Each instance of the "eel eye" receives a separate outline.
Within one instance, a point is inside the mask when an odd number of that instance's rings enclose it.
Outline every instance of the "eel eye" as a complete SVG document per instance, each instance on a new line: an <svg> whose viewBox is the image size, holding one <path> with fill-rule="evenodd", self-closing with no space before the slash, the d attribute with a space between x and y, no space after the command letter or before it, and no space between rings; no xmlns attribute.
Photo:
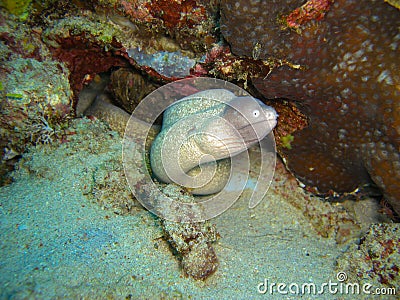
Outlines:
<svg viewBox="0 0 400 300"><path fill-rule="evenodd" d="M258 110L254 110L253 112L253 116L257 118L258 116L259 118L260 112L259 110Z"/></svg>

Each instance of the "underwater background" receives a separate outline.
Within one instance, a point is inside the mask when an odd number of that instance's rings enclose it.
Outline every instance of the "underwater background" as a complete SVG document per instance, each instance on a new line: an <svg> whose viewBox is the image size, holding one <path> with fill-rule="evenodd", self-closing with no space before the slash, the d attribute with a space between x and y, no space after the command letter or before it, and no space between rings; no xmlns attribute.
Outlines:
<svg viewBox="0 0 400 300"><path fill-rule="evenodd" d="M0 9L0 146L2 150L0 177L0 288L0 299L175 299L312 298L325 299L378 298L387 299L400 291L400 239L398 225L400 209L400 55L400 14L398 1L370 0L308 0L235 1L227 0L95 0L91 1L1 0ZM145 209L132 193L123 165L122 148L126 124L130 115L146 96L169 83L177 83L179 92L197 93L191 86L179 85L180 78L217 78L235 84L274 109L279 116L274 132L277 154L273 182L260 182L266 186L271 185L260 204L254 208L247 207L263 164L256 158L260 149L254 146L248 150L252 163L249 183L234 206L215 218L202 222L178 223L162 219ZM178 186L154 181L163 193L182 202L197 202L190 192ZM146 143L150 144L161 128L161 115L150 131ZM138 188L146 189L137 177Z"/></svg>

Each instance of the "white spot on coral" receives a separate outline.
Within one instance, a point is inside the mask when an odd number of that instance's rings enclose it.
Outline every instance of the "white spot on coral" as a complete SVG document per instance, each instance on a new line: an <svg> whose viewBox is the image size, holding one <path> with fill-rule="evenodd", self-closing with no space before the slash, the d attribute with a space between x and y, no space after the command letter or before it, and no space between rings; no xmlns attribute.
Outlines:
<svg viewBox="0 0 400 300"><path fill-rule="evenodd" d="M340 140L344 140L346 137L347 131L344 129L339 129L338 132L338 137Z"/></svg>
<svg viewBox="0 0 400 300"><path fill-rule="evenodd" d="M348 88L344 88L346 89L343 89L340 93L341 96L345 98L346 98L351 94L351 90Z"/></svg>
<svg viewBox="0 0 400 300"><path fill-rule="evenodd" d="M393 39L393 41L389 46L390 49L394 51L397 50L398 46L398 43L400 39L400 34L397 34Z"/></svg>
<svg viewBox="0 0 400 300"><path fill-rule="evenodd" d="M352 55L352 54L348 52L348 53L345 54L343 58L343 60L347 61L348 60L349 60Z"/></svg>
<svg viewBox="0 0 400 300"><path fill-rule="evenodd" d="M368 81L370 77L366 75L364 76L362 76L361 79L363 82L367 82Z"/></svg>
<svg viewBox="0 0 400 300"><path fill-rule="evenodd" d="M356 69L356 65L352 65L348 67L348 70L351 72L355 70Z"/></svg>
<svg viewBox="0 0 400 300"><path fill-rule="evenodd" d="M382 71L379 75L377 79L377 82L381 83L383 80L386 84L391 85L393 84L393 81L390 75L390 72L387 70L383 70L385 71Z"/></svg>

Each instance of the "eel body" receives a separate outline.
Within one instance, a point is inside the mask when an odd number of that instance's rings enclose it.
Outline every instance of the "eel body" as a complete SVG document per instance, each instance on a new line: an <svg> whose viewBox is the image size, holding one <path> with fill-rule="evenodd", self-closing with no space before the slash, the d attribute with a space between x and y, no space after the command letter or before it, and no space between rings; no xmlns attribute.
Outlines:
<svg viewBox="0 0 400 300"><path fill-rule="evenodd" d="M212 89L199 92L184 98L170 106L164 113L162 129L152 144L150 155L151 168L156 177L161 181L167 183L173 182L189 189L193 194L202 195L212 194L218 192L224 188L230 176L231 170L230 158L244 151L264 138L276 125L277 114L273 108L266 105L254 98L246 96L239 97L226 89Z"/></svg>

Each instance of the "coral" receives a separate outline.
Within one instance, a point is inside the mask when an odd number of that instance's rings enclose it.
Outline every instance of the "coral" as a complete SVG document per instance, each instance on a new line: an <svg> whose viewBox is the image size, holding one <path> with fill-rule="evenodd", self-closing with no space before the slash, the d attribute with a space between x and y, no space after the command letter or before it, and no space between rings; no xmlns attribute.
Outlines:
<svg viewBox="0 0 400 300"><path fill-rule="evenodd" d="M75 14L41 21L47 25L41 36L52 52L53 57L65 63L71 71L71 86L76 96L87 82L91 82L85 78L92 78L97 74L108 71L113 67L132 65L140 73L146 73L152 78L159 82L166 82L190 75L190 68L194 66L196 57L209 46L204 40L211 34L216 22L214 14L216 10L210 2L190 1L174 1L167 7L167 2L159 1L101 1L93 3L92 7L75 8ZM177 15L181 16L182 20L175 19ZM160 9L166 9L161 15ZM191 20L188 24L187 19Z"/></svg>
<svg viewBox="0 0 400 300"><path fill-rule="evenodd" d="M29 120L30 124L27 126L27 130L30 136L30 142L34 144L49 144L53 143L55 137L62 132L57 128L53 128L49 123L48 117L44 116L44 112L42 110L38 110L39 114L34 116Z"/></svg>
<svg viewBox="0 0 400 300"><path fill-rule="evenodd" d="M277 160L273 182L271 188L285 200L285 202L301 212L301 213L310 223L315 232L322 237L329 237L334 238L338 244L345 243L360 236L361 222L358 221L358 216L351 214L341 203L333 204L327 201L323 201L318 197L313 196L312 194L300 188L295 178L286 170L282 161Z"/></svg>
<svg viewBox="0 0 400 300"><path fill-rule="evenodd" d="M260 77L264 78L270 71L272 62L243 57L236 57L230 52L229 47L219 45L215 45L207 54L203 62L198 63L193 69L192 74L196 76L214 76L229 81L240 82L246 89L248 81L251 77Z"/></svg>
<svg viewBox="0 0 400 300"><path fill-rule="evenodd" d="M61 47L56 48L52 48L53 57L62 62L71 70L70 77L71 86L76 96L82 88L93 79L95 75L100 73L109 71L113 67L122 66L126 66L129 64L125 60L117 56L113 56L110 52L104 51L103 45L96 44L89 41L82 43L81 37L74 36L72 37L59 40ZM76 100L75 98L74 108L76 104Z"/></svg>
<svg viewBox="0 0 400 300"><path fill-rule="evenodd" d="M3 85L3 89L0 93L2 99L0 106L1 113L0 118L0 149L4 150L1 161L0 183L6 182L6 172L12 170L15 162L28 146L34 144L48 144L57 139L61 139L67 126L71 108L70 103L71 93L68 81L68 71L59 62L47 61L40 62L34 59L18 58L3 63L3 71L0 76L0 80Z"/></svg>
<svg viewBox="0 0 400 300"><path fill-rule="evenodd" d="M287 40L295 33L288 29L281 30L282 24L281 20L282 16L288 15L305 2L301 0L289 0L283 1L279 0L263 1L240 1L221 0L221 31L224 37L228 42L232 51L235 55L252 57L255 48L259 48L257 51L260 59L267 59L271 57L282 59L290 59L290 53L293 51L289 44L286 44Z"/></svg>
<svg viewBox="0 0 400 300"><path fill-rule="evenodd" d="M289 135L283 136L281 138L282 143L282 147L289 148L287 149L291 149L291 142L293 142L294 138L290 133Z"/></svg>
<svg viewBox="0 0 400 300"><path fill-rule="evenodd" d="M44 40L50 47L53 57L58 60L63 62L70 69L70 81L75 97L88 81L85 78L92 78L97 74L108 71L112 67L128 65L127 61L120 57L113 55L111 51L107 51L107 47L111 49L118 48L122 46L114 40L116 38L121 37L122 33L116 29L110 24L106 23L99 25L99 19L89 17L85 18L76 16L72 18L65 18L54 23L44 31L43 36ZM74 106L75 108L77 99L74 100Z"/></svg>
<svg viewBox="0 0 400 300"><path fill-rule="evenodd" d="M31 104L35 101L43 106L49 105L54 108L58 105L64 105L68 107L70 102L71 94L68 81L68 77L69 73L67 68L61 63L53 61L40 61L33 59L20 58L3 63L3 67L4 73L1 79L5 94L12 95L6 98L11 102L26 105Z"/></svg>
<svg viewBox="0 0 400 300"><path fill-rule="evenodd" d="M70 111L70 92L67 78L62 73L58 68L59 64L51 62L45 62L41 63L34 60L28 60L22 59L9 62L16 68L8 74L1 74L0 79L4 84L3 98L0 108L2 112L0 119L0 146L4 153L1 160L0 183L4 183L6 172L12 170L13 166L20 154L24 152L27 146L34 144L47 144L51 143L56 139L61 139L67 124ZM22 65L26 67L24 74L17 68ZM34 65L36 69L30 69L24 64L26 63ZM11 90L14 93L6 93ZM65 89L60 91L59 87ZM47 80L48 84L43 80Z"/></svg>
<svg viewBox="0 0 400 300"><path fill-rule="evenodd" d="M127 50L128 55L132 58L139 64L148 66L152 68L160 74L169 77L185 77L190 75L190 70L195 64L195 60L183 55L180 51L174 52L160 51L156 53L152 54L148 54L136 48L132 48Z"/></svg>
<svg viewBox="0 0 400 300"><path fill-rule="evenodd" d="M337 270L346 273L348 277L347 282L358 282L360 285L366 283L370 284L375 288L394 288L397 292L400 288L399 280L400 258L400 239L398 234L400 229L398 224L376 224L371 226L366 234L362 239L359 245L353 245L338 259L337 266Z"/></svg>
<svg viewBox="0 0 400 300"><path fill-rule="evenodd" d="M304 128L308 126L308 120L306 116L302 113L295 103L287 101L280 102L270 101L265 101L275 108L279 116L278 120L278 124L274 132L276 144L278 149L286 148L291 149L292 145L291 143L294 139L293 133Z"/></svg>
<svg viewBox="0 0 400 300"><path fill-rule="evenodd" d="M121 1L121 5L125 13L130 17L132 21L145 28L152 33L160 32L167 36L173 37L182 49L189 49L195 52L202 52L211 44L210 41L215 41L214 32L216 25L216 12L217 6L215 1L189 0L177 0L169 1L165 0L157 1L148 1L142 0L140 1Z"/></svg>
<svg viewBox="0 0 400 300"><path fill-rule="evenodd" d="M121 40L124 38L124 34L122 30L108 22L102 18L88 11L86 15L79 15L79 14L66 18L54 20L50 25L43 33L43 38L48 45L53 45L54 47L58 47L63 44L63 39L66 39L72 36L81 36L82 40L84 38L102 45L109 44L114 40Z"/></svg>
<svg viewBox="0 0 400 300"><path fill-rule="evenodd" d="M166 37L170 37L181 50L186 50L197 53L202 52L209 47L212 43L216 41L216 34L218 1L190 0L157 1L153 0L99 0L93 2L96 12L105 16L111 21L117 25L124 27L134 34L128 36L138 42L137 46L146 51L151 50L152 47L144 46L153 44Z"/></svg>
<svg viewBox="0 0 400 300"><path fill-rule="evenodd" d="M112 73L110 79L110 89L115 101L118 106L123 108L126 112L132 113L135 108L140 101L146 96L156 89L155 85L150 83L139 73L129 69L125 68L120 68Z"/></svg>
<svg viewBox="0 0 400 300"><path fill-rule="evenodd" d="M21 23L13 18L3 10L0 10L0 84L0 95L2 99L0 106L2 113L0 117L0 147L3 151L1 162L0 182L4 182L6 171L11 170L22 152L31 144L51 143L56 139L61 138L68 121L71 109L71 92L68 80L69 73L63 64L48 59L49 51L40 39L40 31L33 30L24 23Z"/></svg>
<svg viewBox="0 0 400 300"><path fill-rule="evenodd" d="M320 21L325 15L334 1L332 0L308 0L305 4L291 12L288 16L283 16L282 20L287 27L291 28L298 29L307 22L314 20Z"/></svg>
<svg viewBox="0 0 400 300"><path fill-rule="evenodd" d="M194 223L183 223L166 220L162 220L162 225L166 239L177 253L179 258L181 261L182 268L185 274L195 279L202 280L206 279L215 272L218 266L218 260L215 252L211 244L219 239L219 234L214 226L207 221ZM195 201L192 195L181 195L181 187L173 185L168 185L163 190L164 193L169 196L186 203Z"/></svg>
<svg viewBox="0 0 400 300"><path fill-rule="evenodd" d="M288 61L301 67L296 69L287 65L277 66L264 78L253 78L252 82L259 92L269 99L280 98L296 101L295 105L308 119L308 126L290 133L294 138L290 149L283 147L278 148L290 168L303 183L318 188L319 193L350 192L372 180L377 184L396 211L400 212L400 191L398 183L400 179L400 156L398 150L400 145L399 90L398 61L400 13L397 9L381 1L349 1L339 0L332 4L322 18L313 19L299 25L300 31L281 27L281 16L288 16L302 5L301 1L221 1L221 29L234 54L251 57L256 45L260 45L258 52L261 59L272 57Z"/></svg>
<svg viewBox="0 0 400 300"><path fill-rule="evenodd" d="M48 61L40 62L34 59L28 59L20 58L6 62L3 66L5 71L0 77L1 82L3 82L4 88L2 92L4 97L1 106L2 114L0 119L1 129L0 133L2 149L6 146L22 153L27 145L31 143L51 143L57 134L64 126L71 109L70 105L71 93L68 81L68 72L64 66L58 62Z"/></svg>
<svg viewBox="0 0 400 300"><path fill-rule="evenodd" d="M10 60L18 58L33 58L39 60L39 61L44 60L49 56L49 52L45 44L41 40L41 30L37 28L35 29L30 28L26 23L17 22L8 14L4 10L0 10L0 60Z"/></svg>
<svg viewBox="0 0 400 300"><path fill-rule="evenodd" d="M41 4L38 10L44 13L36 14L32 24L39 25L40 36L51 51L53 58L63 62L69 69L71 74L70 83L75 96L73 106L77 106L77 96L84 86L89 83L99 73L112 71L116 67L133 67L139 75L147 74L149 78L158 83L165 83L175 80L179 77L190 76L191 69L204 53L217 39L216 27L218 7L214 1L191 0L179 1L113 1L102 0L85 3L80 1L68 2L61 1L59 9L47 3Z"/></svg>

